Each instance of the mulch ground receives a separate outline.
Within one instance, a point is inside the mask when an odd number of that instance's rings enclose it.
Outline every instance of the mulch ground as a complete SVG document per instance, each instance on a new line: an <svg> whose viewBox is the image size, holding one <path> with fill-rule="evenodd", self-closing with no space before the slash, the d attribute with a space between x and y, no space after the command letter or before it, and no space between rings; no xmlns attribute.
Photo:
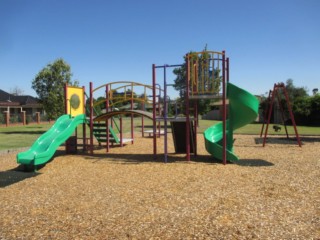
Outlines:
<svg viewBox="0 0 320 240"><path fill-rule="evenodd" d="M198 157L187 163L184 155L169 154L167 165L163 161L163 137L158 139L159 151L158 158L154 161L152 147L152 139L136 137L134 145L112 148L108 154L104 149L96 150L94 155L65 155L62 148L58 151L53 160L37 172L21 172L17 166L14 152L0 154L0 239L320 239L320 137L302 137L303 145L301 149L295 141L276 136L269 137L266 147L262 147L262 141L256 136L236 135L234 151L240 158L239 163L222 165L221 161L215 160L207 154L204 148L203 137L198 135ZM169 138L169 152L175 152Z"/></svg>

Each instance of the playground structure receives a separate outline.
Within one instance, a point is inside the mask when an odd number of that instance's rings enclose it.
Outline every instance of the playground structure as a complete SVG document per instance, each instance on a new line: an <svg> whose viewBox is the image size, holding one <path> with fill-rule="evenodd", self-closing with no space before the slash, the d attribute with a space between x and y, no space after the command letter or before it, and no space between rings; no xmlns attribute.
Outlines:
<svg viewBox="0 0 320 240"><path fill-rule="evenodd" d="M206 52L193 53L186 55L187 63L187 84L186 105L189 106L191 102L195 103L199 99L222 98L222 122L214 125L204 131L205 145L207 151L213 156L223 161L223 165L228 161L237 161L238 157L233 153L233 131L255 120L258 114L259 103L256 97L244 90L234 85L229 82L229 58L226 58L225 51L217 52L206 51ZM190 143L190 138L188 137L190 132L189 125L190 120L189 107L185 109L187 122L186 126L187 152L187 159L190 160ZM194 104L195 109L194 116L197 116L197 105ZM227 99L229 99L228 109L227 107Z"/></svg>
<svg viewBox="0 0 320 240"><path fill-rule="evenodd" d="M287 107L287 108L289 115L289 119L287 120L291 120L294 129L297 142L300 148L302 146L295 121L291 106L286 88L284 83L276 83L278 84L274 84L273 90L270 90L268 95L266 107L264 111L264 118L263 123L261 128L260 137L262 137L264 131L263 143L263 147L265 146L268 133L268 128L270 123L274 105L276 100L276 102L281 112L281 117L283 125L285 129L287 140L289 136L286 124L285 113L283 105L281 103L281 94L283 94ZM274 130L277 131L279 130L279 127L275 126L274 125Z"/></svg>
<svg viewBox="0 0 320 240"><path fill-rule="evenodd" d="M65 115L62 115L48 131L37 139L30 149L17 155L17 162L24 165L38 166L45 163L51 159L56 149L70 137L79 124L83 124L83 147L93 155L94 145L94 137L101 145L105 142L107 153L111 144L120 144L120 146L127 142L133 143L134 136L133 115L142 115L142 134L144 134L144 116L152 120L152 131L147 131L153 136L153 155L157 157L157 143L156 139L162 133L160 123L163 123L164 145L164 161L167 162L168 150L167 136L169 122L172 130L174 144L176 153L185 153L189 162L191 153L197 156L197 133L198 117L197 100L202 99L222 99L223 111L222 122L209 127L204 133L205 145L207 151L214 157L221 160L225 164L229 161L237 161L238 157L233 153L233 131L255 120L257 116L259 102L253 95L229 82L229 60L224 52L205 51L201 52L190 53L185 56L186 64L167 65L157 66L152 64L152 85L148 85L127 81L113 82L94 88L91 81L89 95L85 100L85 89L66 86L65 94L66 98ZM168 99L167 89L173 84L167 84L167 68L182 67L186 67L185 96L185 110L184 117L168 117ZM131 116L131 138L123 138L122 121L121 114ZM163 86L156 81L156 72L163 69ZM116 104L122 101L129 102L127 109L117 109ZM86 126L88 123L90 130L89 144L87 143ZM140 110L134 109L134 101L140 102ZM140 96L135 95L135 88L143 89ZM93 97L101 90L104 97ZM146 104L151 105L152 112L146 110ZM98 112L95 108L103 106L103 111ZM84 113L89 112L89 117ZM118 115L119 125L116 120ZM116 131L120 134L118 138ZM227 105L227 98L230 103Z"/></svg>
<svg viewBox="0 0 320 240"><path fill-rule="evenodd" d="M153 118L148 111L144 111L145 104L148 103L148 89L150 92L153 88L149 85L145 85L140 83L125 81L119 82L112 82L98 87L94 89L92 81L90 84L90 94L89 99L90 105L89 112L90 116L89 120L90 128L90 151L93 155L93 143L94 137L98 140L99 144L106 142L106 150L108 153L110 144L119 143L122 147L124 142L129 142L133 143L134 139L134 135L133 116L134 114L142 116L142 132L144 132L144 117ZM131 139L124 139L122 135L122 115L129 114L131 117ZM105 97L94 102L94 94L100 90L104 90ZM129 102L127 109L116 109L116 104L121 102ZM134 110L134 101L141 103L142 109L140 110ZM135 91L138 87L144 93L139 97L135 95ZM103 105L104 112L99 114L95 110L97 107ZM114 126L120 134L120 138L118 138L114 130ZM114 116L119 116L119 124L116 123Z"/></svg>

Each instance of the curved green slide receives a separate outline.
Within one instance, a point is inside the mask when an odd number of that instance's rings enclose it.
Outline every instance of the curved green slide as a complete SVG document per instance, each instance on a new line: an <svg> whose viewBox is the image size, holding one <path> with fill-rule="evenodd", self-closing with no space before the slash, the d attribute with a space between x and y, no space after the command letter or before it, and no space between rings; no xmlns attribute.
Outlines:
<svg viewBox="0 0 320 240"><path fill-rule="evenodd" d="M39 165L44 164L50 160L59 146L67 140L73 133L76 127L81 123L85 123L86 119L85 114L81 114L74 117L68 115L63 115L59 117L53 126L46 132L39 137L27 151L18 153L16 157L17 159L17 163L28 166L35 166Z"/></svg>
<svg viewBox="0 0 320 240"><path fill-rule="evenodd" d="M256 119L258 115L259 102L257 98L250 93L230 83L227 83L227 97L229 100L229 114L228 119L226 123L227 145L227 151L226 156L227 160L233 162L238 160L238 158L233 152L233 131L246 125L250 123ZM214 157L218 159L223 159L223 149L222 145L223 131L223 123L221 122L214 125L205 130L204 134L205 144L206 150Z"/></svg>

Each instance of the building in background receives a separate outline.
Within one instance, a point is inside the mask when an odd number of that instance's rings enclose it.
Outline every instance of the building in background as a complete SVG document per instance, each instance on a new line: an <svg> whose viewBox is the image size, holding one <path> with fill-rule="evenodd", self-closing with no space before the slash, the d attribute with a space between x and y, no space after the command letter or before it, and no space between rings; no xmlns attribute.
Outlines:
<svg viewBox="0 0 320 240"><path fill-rule="evenodd" d="M41 104L37 98L27 95L19 95L19 96L12 94L6 92L0 89L0 123L5 123L4 117L8 112L9 114L11 123L21 122L21 115L24 111L26 117L26 121L28 122L35 121L36 115L36 114L40 114L41 116L45 115L44 109L43 108Z"/></svg>

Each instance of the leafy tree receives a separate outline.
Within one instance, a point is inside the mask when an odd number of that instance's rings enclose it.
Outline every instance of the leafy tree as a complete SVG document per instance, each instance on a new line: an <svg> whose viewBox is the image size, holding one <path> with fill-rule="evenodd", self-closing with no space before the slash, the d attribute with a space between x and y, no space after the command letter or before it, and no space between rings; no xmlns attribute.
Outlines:
<svg viewBox="0 0 320 240"><path fill-rule="evenodd" d="M311 109L311 102L309 97L297 97L294 102L295 104L292 105L292 111L293 111L296 124L301 125L308 125L309 117L310 119Z"/></svg>
<svg viewBox="0 0 320 240"><path fill-rule="evenodd" d="M309 97L308 96L308 95L306 87L298 87L294 86L293 81L292 79L288 79L286 82L285 86L291 102L294 103L295 100L299 98Z"/></svg>
<svg viewBox="0 0 320 240"><path fill-rule="evenodd" d="M146 94L145 93L141 93L143 94L137 95L138 100L139 99L141 100L139 101L138 101L137 105L138 109L146 110L148 103L148 98Z"/></svg>
<svg viewBox="0 0 320 240"><path fill-rule="evenodd" d="M174 86L175 90L179 91L179 95L181 99L185 98L186 88L186 66L184 63L181 67L177 68L174 69L173 72L176 76L176 79L174 81Z"/></svg>
<svg viewBox="0 0 320 240"><path fill-rule="evenodd" d="M71 78L72 75L70 65L60 58L51 63L50 63L40 71L32 82L32 87L36 92L47 114L49 119L56 119L61 115L65 113L64 89L64 85L67 84L71 86L77 86L79 85L78 81L72 81Z"/></svg>
<svg viewBox="0 0 320 240"><path fill-rule="evenodd" d="M315 95L311 97L310 98L310 111L309 124L313 125L320 126L320 95L318 94Z"/></svg>
<svg viewBox="0 0 320 240"><path fill-rule="evenodd" d="M101 102L100 104L96 105L95 105L94 109L95 107L95 114L99 115L102 114L102 110L104 109L105 111L106 107L106 101L105 103L106 98L104 97L98 97L97 99L93 99L93 104L95 104L97 102Z"/></svg>
<svg viewBox="0 0 320 240"><path fill-rule="evenodd" d="M315 88L312 90L313 94L313 95L317 95L319 90L317 89L319 88Z"/></svg>
<svg viewBox="0 0 320 240"><path fill-rule="evenodd" d="M296 87L293 83L293 79L288 79L285 85L288 95L296 123L299 125L320 125L320 95L317 94L313 96L309 96L305 87ZM281 104L285 112L286 118L290 119L289 118L289 114L286 101L283 94L281 94ZM267 102L267 98L263 98L259 106L264 110L266 106ZM277 97L275 100L277 101ZM291 122L286 122L289 123Z"/></svg>
<svg viewBox="0 0 320 240"><path fill-rule="evenodd" d="M297 87L293 84L293 80L289 78L286 82L285 87L288 94L289 100L292 107L292 110L298 121L298 122L302 123L303 122L307 119L310 112L309 107L308 109L309 104L307 100L308 96L307 89L304 87ZM281 104L283 107L285 112L286 118L289 118L289 113L285 98L283 94L281 94Z"/></svg>
<svg viewBox="0 0 320 240"><path fill-rule="evenodd" d="M302 125L308 125L319 126L320 124L320 95L315 95L313 96L301 98L296 99L295 103L293 107L293 110L297 124Z"/></svg>

